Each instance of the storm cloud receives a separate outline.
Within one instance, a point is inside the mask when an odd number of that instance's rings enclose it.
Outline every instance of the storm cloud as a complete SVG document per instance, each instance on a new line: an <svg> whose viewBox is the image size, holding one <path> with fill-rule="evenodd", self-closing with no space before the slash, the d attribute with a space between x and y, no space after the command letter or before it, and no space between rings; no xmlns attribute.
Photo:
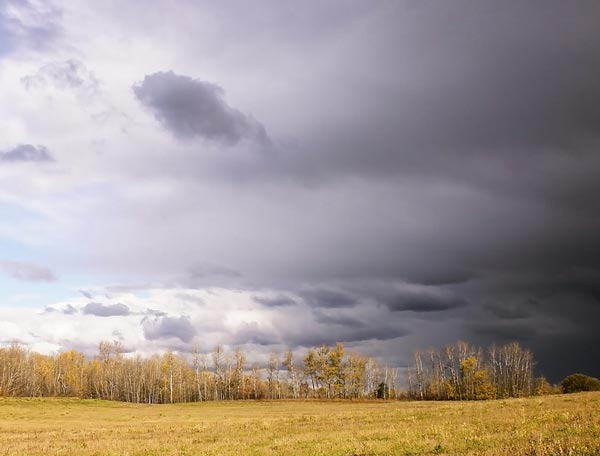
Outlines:
<svg viewBox="0 0 600 456"><path fill-rule="evenodd" d="M351 316L337 313L328 313L324 312L319 309L315 309L314 313L316 322L328 325L334 325L347 327L352 328L363 328L367 326L365 322Z"/></svg>
<svg viewBox="0 0 600 456"><path fill-rule="evenodd" d="M395 312L410 311L419 313L422 312L436 312L454 309L466 305L465 300L447 293L436 291L438 290L416 289L412 289L396 291L383 302L390 310Z"/></svg>
<svg viewBox="0 0 600 456"><path fill-rule="evenodd" d="M178 137L186 139L197 137L234 144L244 139L255 141L266 144L269 140L264 127L252 117L244 114L228 105L224 99L224 90L218 85L168 71L150 74L145 76L142 82L133 87L134 93L138 100L152 112L157 120L168 130Z"/></svg>
<svg viewBox="0 0 600 456"><path fill-rule="evenodd" d="M287 343L297 346L313 347L323 345L334 345L338 342L353 343L369 341L382 341L395 339L404 337L410 334L410 330L400 327L382 326L377 328L373 327L356 328L351 326L334 325L332 326L325 326L326 330L322 327L314 329L310 328L300 331L292 329L286 338Z"/></svg>
<svg viewBox="0 0 600 456"><path fill-rule="evenodd" d="M282 295L276 296L254 296L253 299L258 303L264 306L269 307L280 307L291 306L296 305L296 301L288 296Z"/></svg>
<svg viewBox="0 0 600 456"><path fill-rule="evenodd" d="M326 288L317 288L303 291L299 293L310 306L318 308L343 308L352 307L357 304L357 299L346 292L338 290Z"/></svg>
<svg viewBox="0 0 600 456"><path fill-rule="evenodd" d="M412 350L464 340L483 345L517 340L534 352L539 370L553 381L578 370L597 376L600 309L600 84L600 3L593 1L516 1L328 1L297 4L266 0L262 8L238 0L202 5L187 1L175 8L159 0L141 16L135 4L56 2L56 10L30 2L0 2L0 92L3 135L0 151L0 248L11 261L2 265L1 303L57 310L40 313L62 336L42 332L49 351L66 348L71 337L75 346L90 347L118 330L132 350L142 353L200 345L246 345L259 353L339 341L400 367L410 363ZM81 312L92 300L101 303L94 313L111 312L119 302L130 312L99 319ZM14 312L5 311L12 335L27 336ZM50 272L24 266L48 263L61 273L58 279ZM97 325L79 336L77 324ZM95 86L94 98L80 96Z"/></svg>

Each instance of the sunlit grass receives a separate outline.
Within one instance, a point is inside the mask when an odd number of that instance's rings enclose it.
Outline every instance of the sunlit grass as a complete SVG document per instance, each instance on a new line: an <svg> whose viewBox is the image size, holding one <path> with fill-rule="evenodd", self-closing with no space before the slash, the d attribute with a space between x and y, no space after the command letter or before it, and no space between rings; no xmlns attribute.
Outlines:
<svg viewBox="0 0 600 456"><path fill-rule="evenodd" d="M600 455L600 392L469 403L427 402L321 402L285 401L200 403L171 405L138 405L104 401L69 399L0 399L0 454L9 455L206 455L410 455L443 454L500 455Z"/></svg>

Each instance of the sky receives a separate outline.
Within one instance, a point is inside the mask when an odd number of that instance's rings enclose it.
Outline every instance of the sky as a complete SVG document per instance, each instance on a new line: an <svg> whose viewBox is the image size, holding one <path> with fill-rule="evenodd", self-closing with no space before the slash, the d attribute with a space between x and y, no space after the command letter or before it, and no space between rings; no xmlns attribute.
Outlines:
<svg viewBox="0 0 600 456"><path fill-rule="evenodd" d="M145 2L0 0L0 344L20 343L45 354L76 348L92 357L100 341L120 340L130 353L210 351L217 344L242 348L260 363L272 352L338 342L393 366L407 366L414 351L464 340L481 346L517 341L536 355L537 371L555 382L574 371L600 376L600 44L600 2L579 0L439 1L422 0L364 1L149 1Z"/></svg>

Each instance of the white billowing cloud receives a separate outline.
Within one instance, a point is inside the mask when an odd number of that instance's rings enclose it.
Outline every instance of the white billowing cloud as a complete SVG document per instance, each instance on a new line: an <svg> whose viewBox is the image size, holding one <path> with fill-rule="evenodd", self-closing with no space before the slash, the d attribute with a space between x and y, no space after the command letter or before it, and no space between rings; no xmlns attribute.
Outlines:
<svg viewBox="0 0 600 456"><path fill-rule="evenodd" d="M23 327L12 321L6 321L0 320L0 332L2 339L0 342L5 344L14 342L21 343L27 343L31 340L31 336L27 333Z"/></svg>
<svg viewBox="0 0 600 456"><path fill-rule="evenodd" d="M18 310L7 307L0 307L0 327L5 335L0 343L7 344L15 341L34 349L49 353L75 348L90 356L95 355L100 341L119 340L130 354L149 355L167 350L173 350L186 354L197 348L208 353L218 344L231 348L238 346L245 347L250 358L260 360L272 350L280 351L345 341L354 348L367 347L370 340L387 341L406 337L410 332L398 321L390 323L390 313L383 306L380 312L373 312L368 305L359 304L353 312L341 314L338 309L317 310L299 295L294 296L294 312L279 312L280 306L270 304L282 294L275 290L234 290L211 288L207 289L149 289L141 297L131 292L111 293L94 292L94 302L85 296L79 296L52 305L40 310L30 309Z"/></svg>
<svg viewBox="0 0 600 456"><path fill-rule="evenodd" d="M143 319L144 335L147 340L156 340L173 338L178 339L183 343L187 343L191 342L195 335L196 331L189 316L170 317L165 315L159 315Z"/></svg>

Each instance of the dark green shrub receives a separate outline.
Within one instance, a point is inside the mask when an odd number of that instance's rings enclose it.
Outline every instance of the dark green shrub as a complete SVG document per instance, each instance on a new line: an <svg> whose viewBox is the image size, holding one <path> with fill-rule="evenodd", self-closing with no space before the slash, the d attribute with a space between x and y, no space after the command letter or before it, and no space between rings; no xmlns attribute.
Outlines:
<svg viewBox="0 0 600 456"><path fill-rule="evenodd" d="M580 373L576 373L568 376L561 381L561 389L563 393L572 393L586 391L600 391L600 382L597 378L591 377Z"/></svg>

